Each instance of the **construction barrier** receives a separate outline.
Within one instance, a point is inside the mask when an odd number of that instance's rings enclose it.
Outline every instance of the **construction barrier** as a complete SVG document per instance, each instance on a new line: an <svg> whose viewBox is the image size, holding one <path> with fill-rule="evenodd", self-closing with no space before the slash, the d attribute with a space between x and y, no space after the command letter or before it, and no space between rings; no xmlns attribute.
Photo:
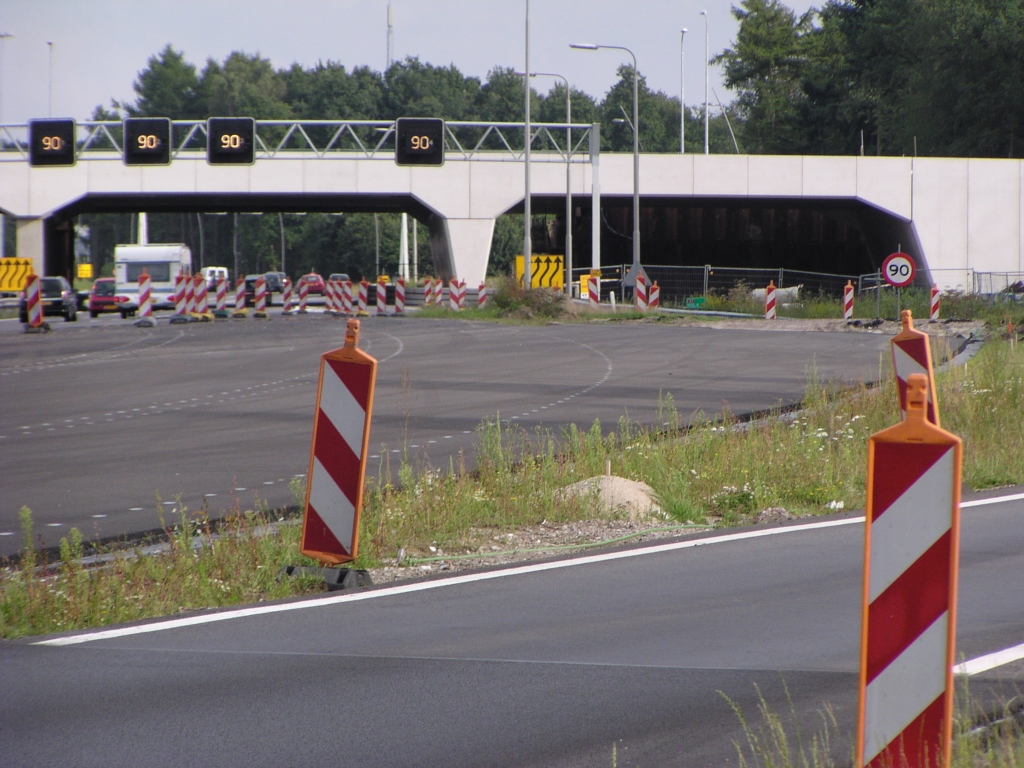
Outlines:
<svg viewBox="0 0 1024 768"><path fill-rule="evenodd" d="M634 293L636 311L646 312L648 308L648 293L647 280L644 274L640 273L636 278Z"/></svg>
<svg viewBox="0 0 1024 768"><path fill-rule="evenodd" d="M291 314L293 302L293 287L291 281L286 279L283 288L283 296L282 300L283 306L283 314Z"/></svg>
<svg viewBox="0 0 1024 768"><path fill-rule="evenodd" d="M227 309L227 280L222 276L218 276L215 283L216 289L216 301L215 308L218 313L226 313Z"/></svg>
<svg viewBox="0 0 1024 768"><path fill-rule="evenodd" d="M383 315L387 313L387 283L379 279L376 284L376 315Z"/></svg>
<svg viewBox="0 0 1024 768"><path fill-rule="evenodd" d="M246 299L246 289L244 277L238 277L236 282L234 302L235 308L232 316L236 318L243 318L247 317Z"/></svg>
<svg viewBox="0 0 1024 768"><path fill-rule="evenodd" d="M907 383L906 420L869 438L862 613L862 633L856 766L915 768L936 768L949 765L953 691L962 440L927 421L928 377L913 373Z"/></svg>
<svg viewBox="0 0 1024 768"><path fill-rule="evenodd" d="M32 260L28 258L6 257L0 259L0 292L17 292L24 289L28 276L33 274Z"/></svg>
<svg viewBox="0 0 1024 768"><path fill-rule="evenodd" d="M844 288L843 303L844 315L844 319L849 320L853 318L854 298L854 288L851 281L848 280L847 284Z"/></svg>
<svg viewBox="0 0 1024 768"><path fill-rule="evenodd" d="M33 329L38 329L44 327L43 312L43 308L41 300L41 281L40 277L31 272L25 277L24 288L26 302L27 326Z"/></svg>
<svg viewBox="0 0 1024 768"><path fill-rule="evenodd" d="M485 309L488 300L487 289L485 283L479 284L477 299L478 309Z"/></svg>
<svg viewBox="0 0 1024 768"><path fill-rule="evenodd" d="M353 312L353 283L350 281L343 281L342 286L342 309L345 314L351 315Z"/></svg>
<svg viewBox="0 0 1024 768"><path fill-rule="evenodd" d="M930 293L930 315L929 322L936 323L939 321L940 305L940 293L937 284L933 284Z"/></svg>
<svg viewBox="0 0 1024 768"><path fill-rule="evenodd" d="M587 277L587 286L589 305L591 309L598 309L600 304L600 275L592 273Z"/></svg>
<svg viewBox="0 0 1024 768"><path fill-rule="evenodd" d="M152 315L151 277L144 268L138 279L139 301L139 308L138 313L141 318L150 318Z"/></svg>
<svg viewBox="0 0 1024 768"><path fill-rule="evenodd" d="M369 285L367 281L364 279L359 282L358 301L358 311L362 313L367 313L368 299Z"/></svg>
<svg viewBox="0 0 1024 768"><path fill-rule="evenodd" d="M655 310L660 307L660 287L657 281L653 281L655 282L650 286L648 294L648 308Z"/></svg>
<svg viewBox="0 0 1024 768"><path fill-rule="evenodd" d="M452 277L449 282L449 303L451 311L460 311L463 309L466 290L465 282Z"/></svg>
<svg viewBox="0 0 1024 768"><path fill-rule="evenodd" d="M338 281L328 279L325 284L325 312L329 314L340 314L341 306Z"/></svg>
<svg viewBox="0 0 1024 768"><path fill-rule="evenodd" d="M902 331L891 339L890 343L898 386L901 412L906 417L907 384L911 375L919 373L925 375L928 381L928 401L927 420L936 426L940 426L939 415L929 339L928 335L913 328L911 310L905 310L901 313Z"/></svg>
<svg viewBox="0 0 1024 768"><path fill-rule="evenodd" d="M434 284L434 305L440 308L443 304L444 286L442 278L438 278Z"/></svg>
<svg viewBox="0 0 1024 768"><path fill-rule="evenodd" d="M184 284L185 294L185 314L194 315L196 311L195 285L192 276L187 276Z"/></svg>
<svg viewBox="0 0 1024 768"><path fill-rule="evenodd" d="M268 294L266 280L261 276L255 280L255 310L253 314L253 318L269 319L266 311L267 305L267 296Z"/></svg>
<svg viewBox="0 0 1024 768"><path fill-rule="evenodd" d="M298 290L299 292L299 314L307 314L308 298L308 285L304 282L300 282Z"/></svg>
<svg viewBox="0 0 1024 768"><path fill-rule="evenodd" d="M201 274L194 275L194 289L196 300L196 313L204 316L209 314L208 293L208 288L206 278Z"/></svg>
<svg viewBox="0 0 1024 768"><path fill-rule="evenodd" d="M396 280L395 285L394 312L395 315L400 315L404 314L405 306L405 291L406 287L405 280L401 277Z"/></svg>
<svg viewBox="0 0 1024 768"><path fill-rule="evenodd" d="M358 534L371 421L377 360L358 349L359 320L348 319L344 347L322 354L301 539L301 553L331 565L349 562L357 556Z"/></svg>
<svg viewBox="0 0 1024 768"><path fill-rule="evenodd" d="M767 320L776 320L776 288L772 279L767 287L765 295L766 299L765 318Z"/></svg>

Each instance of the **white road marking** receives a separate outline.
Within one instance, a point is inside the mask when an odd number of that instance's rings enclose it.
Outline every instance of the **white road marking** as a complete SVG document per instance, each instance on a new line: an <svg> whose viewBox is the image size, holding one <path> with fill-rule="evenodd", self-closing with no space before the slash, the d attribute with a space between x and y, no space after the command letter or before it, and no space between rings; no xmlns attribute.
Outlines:
<svg viewBox="0 0 1024 768"><path fill-rule="evenodd" d="M962 675L975 675L1012 662L1024 659L1024 644L1019 645L962 662L954 667L954 673Z"/></svg>

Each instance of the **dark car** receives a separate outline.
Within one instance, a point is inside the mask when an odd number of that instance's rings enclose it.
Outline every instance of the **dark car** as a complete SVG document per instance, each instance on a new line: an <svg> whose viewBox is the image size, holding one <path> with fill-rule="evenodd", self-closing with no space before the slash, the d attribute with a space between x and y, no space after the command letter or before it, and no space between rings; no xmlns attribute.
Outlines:
<svg viewBox="0 0 1024 768"><path fill-rule="evenodd" d="M62 315L66 321L73 322L77 320L77 297L71 286L64 277L58 276L54 277L41 277L40 283L41 302L44 316ZM22 323L28 323L27 303L24 292L21 292L19 303L19 318Z"/></svg>
<svg viewBox="0 0 1024 768"><path fill-rule="evenodd" d="M100 313L109 312L121 312L123 317L127 315L125 309L128 302L127 297L115 295L115 289L116 283L114 278L99 278L94 283L88 297L87 308L91 318L96 318Z"/></svg>
<svg viewBox="0 0 1024 768"><path fill-rule="evenodd" d="M267 283L267 288L269 293L283 293L284 287L288 279L286 274L282 272L268 272L263 275Z"/></svg>
<svg viewBox="0 0 1024 768"><path fill-rule="evenodd" d="M272 297L272 293L269 282L266 275L251 274L245 276L245 306L250 307L255 307L256 285L257 279L262 277L267 284L266 300L268 307L273 305Z"/></svg>

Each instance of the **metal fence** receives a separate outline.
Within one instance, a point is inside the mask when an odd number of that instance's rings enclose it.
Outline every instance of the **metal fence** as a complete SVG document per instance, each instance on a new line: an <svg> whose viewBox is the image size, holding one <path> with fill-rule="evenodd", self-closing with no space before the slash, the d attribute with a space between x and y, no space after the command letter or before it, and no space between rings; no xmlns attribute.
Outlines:
<svg viewBox="0 0 1024 768"><path fill-rule="evenodd" d="M973 292L983 294L997 294L1001 293L1012 294L1024 293L1024 272L974 272L973 277Z"/></svg>

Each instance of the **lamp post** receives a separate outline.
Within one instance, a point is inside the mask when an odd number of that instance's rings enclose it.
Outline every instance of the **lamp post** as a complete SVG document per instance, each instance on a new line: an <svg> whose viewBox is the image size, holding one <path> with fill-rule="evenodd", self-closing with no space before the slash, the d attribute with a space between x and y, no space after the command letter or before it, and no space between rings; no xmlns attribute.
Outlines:
<svg viewBox="0 0 1024 768"><path fill-rule="evenodd" d="M570 44L571 48L586 50L613 49L627 52L633 59L633 175L633 263L624 280L624 284L628 286L634 285L636 277L640 270L640 233L639 220L640 214L639 191L639 135L638 104L638 70L636 56L630 49L622 46L589 44Z"/></svg>
<svg viewBox="0 0 1024 768"><path fill-rule="evenodd" d="M524 172L524 239L523 243L524 259L524 290L530 291L532 284L532 239L531 180L530 173L532 132L531 125L531 89L529 77L524 77ZM525 0L525 63L524 72L530 73L530 43L529 0Z"/></svg>
<svg viewBox="0 0 1024 768"><path fill-rule="evenodd" d="M7 31L0 34L0 122L2 122L2 78L4 70L3 63L3 59L4 43L6 39L15 36ZM4 215L0 212L0 258L5 257L4 233L5 235L5 220Z"/></svg>
<svg viewBox="0 0 1024 768"><path fill-rule="evenodd" d="M685 76L684 53L684 41L687 28L681 29L680 58L680 96L681 112L680 131L681 153L685 155Z"/></svg>
<svg viewBox="0 0 1024 768"><path fill-rule="evenodd" d="M705 28L705 88L704 111L704 155L709 154L709 54L708 17L705 9L699 13L704 16Z"/></svg>
<svg viewBox="0 0 1024 768"><path fill-rule="evenodd" d="M53 73L53 53L54 43L51 41L47 41L48 49L48 117L52 117L52 95Z"/></svg>
<svg viewBox="0 0 1024 768"><path fill-rule="evenodd" d="M571 296L572 276L572 204L571 181L571 90L569 82L565 76L556 73L536 72L531 72L530 77L542 76L559 78L564 82L566 89L566 138L567 142L566 159L566 219L565 250L565 263L566 277L565 282L567 294ZM517 75L522 76L526 73L516 72Z"/></svg>

